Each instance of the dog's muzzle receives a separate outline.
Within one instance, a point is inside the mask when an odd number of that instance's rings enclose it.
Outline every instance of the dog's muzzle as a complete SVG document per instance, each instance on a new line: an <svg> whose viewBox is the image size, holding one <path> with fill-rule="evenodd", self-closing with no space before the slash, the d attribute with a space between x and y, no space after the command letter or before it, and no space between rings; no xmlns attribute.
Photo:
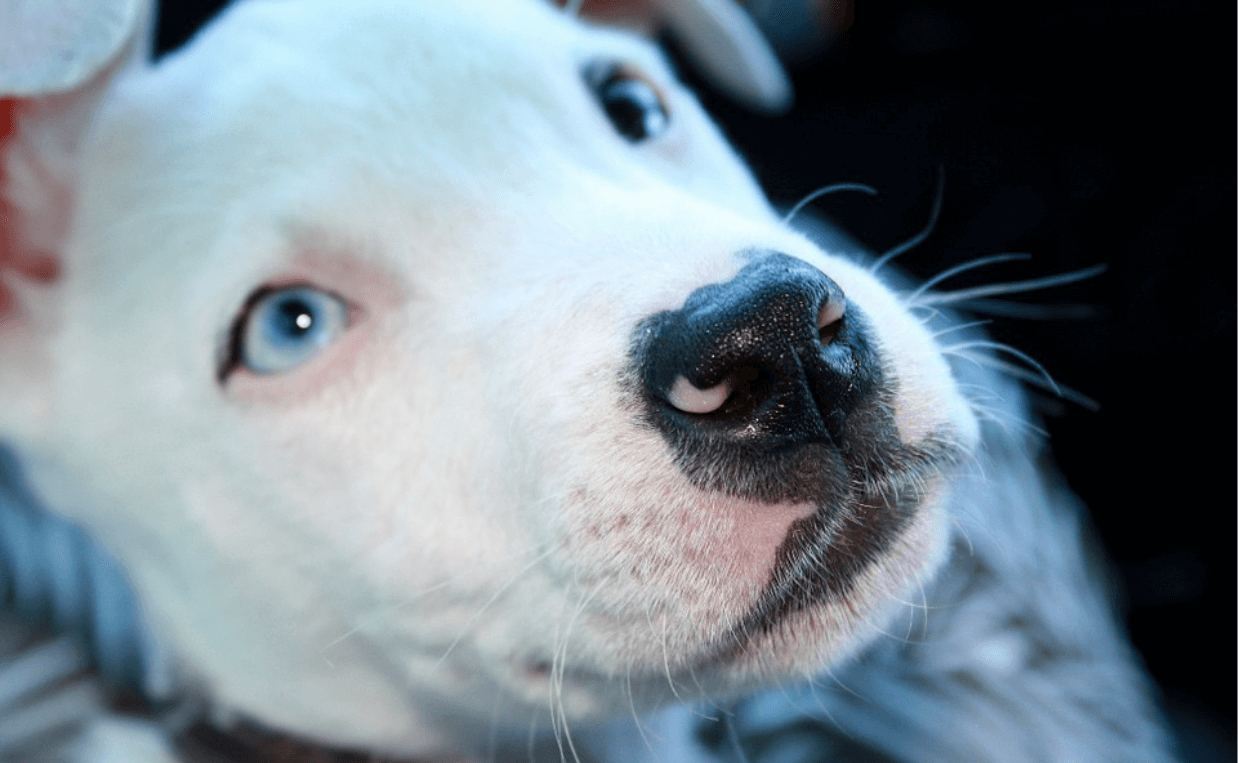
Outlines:
<svg viewBox="0 0 1238 763"><path fill-rule="evenodd" d="M778 252L745 252L748 262L731 280L693 290L680 309L655 313L637 323L632 342L632 369L641 418L665 438L679 471L698 489L770 504L810 504L814 513L792 523L779 549L768 587L740 631L741 635L769 629L786 615L817 603L846 597L861 572L883 555L915 515L933 475L954 459L948 440L932 437L916 445L901 442L892 404L897 381L879 354L875 330L861 308L830 277L808 263Z"/></svg>

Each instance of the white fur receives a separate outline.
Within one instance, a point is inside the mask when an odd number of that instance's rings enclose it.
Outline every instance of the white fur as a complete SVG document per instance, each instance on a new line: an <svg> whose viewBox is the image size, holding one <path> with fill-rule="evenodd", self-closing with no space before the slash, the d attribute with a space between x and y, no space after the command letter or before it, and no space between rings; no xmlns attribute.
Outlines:
<svg viewBox="0 0 1238 763"><path fill-rule="evenodd" d="M842 664L904 613L947 556L951 523L962 521L949 475L938 476L910 529L864 575L846 602L800 613L724 667L698 663L758 599L788 524L812 509L729 498L694 489L675 467L660 435L638 421L621 389L632 327L651 312L677 308L693 289L734 276L745 248L777 249L818 266L873 318L883 360L898 380L894 408L900 440L915 445L944 430L969 449L979 441L978 425L929 330L868 270L783 226L742 164L650 45L624 33L589 27L540 2L251 1L230 9L183 52L117 78L73 151L41 142L63 112L30 112L5 158L11 200L29 240L63 258L60 281L36 287L0 271L21 302L0 336L0 432L15 444L46 503L92 530L124 565L160 638L174 648L182 686L200 686L217 709L321 742L412 756L468 751L493 730L584 723L700 695L731 696ZM257 286L306 281L348 299L357 317L347 335L305 366L275 378L241 372L220 383L215 366L233 319ZM672 111L672 131L646 146L618 138L581 81L581 66L598 56L626 62L654 82ZM981 663L1017 672L1021 640L994 636L975 648ZM129 732L115 729L92 737L95 755ZM46 198L68 196L60 218ZM62 185L43 186L50 165Z"/></svg>

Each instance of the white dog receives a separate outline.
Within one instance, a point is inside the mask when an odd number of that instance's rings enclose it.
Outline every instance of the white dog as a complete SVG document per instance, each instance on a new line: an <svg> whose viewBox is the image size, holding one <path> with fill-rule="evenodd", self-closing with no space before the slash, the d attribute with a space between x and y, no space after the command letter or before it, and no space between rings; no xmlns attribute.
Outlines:
<svg viewBox="0 0 1238 763"><path fill-rule="evenodd" d="M206 696L221 737L242 728L255 757L270 744L362 750L407 759L713 759L780 760L762 719L780 702L820 720L807 760L858 749L904 761L1153 761L1168 759L1146 690L1083 551L1072 498L1042 476L1034 439L978 419L981 410L1018 423L1015 386L945 356L980 350L982 339L934 335L922 308L951 297L899 294L849 252L828 251L787 226L654 47L632 33L596 28L540 0L250 0L228 10L183 51L148 66L140 3L6 1L0 86L19 97L15 135L2 149L10 238L0 258L0 428L45 503L87 528L120 560L172 665L171 693ZM768 106L786 97L777 72L730 5L679 0L662 4L732 89ZM103 718L75 749L83 759L206 760L202 738ZM704 696L714 701L697 711L643 714ZM736 698L815 676L807 689Z"/></svg>

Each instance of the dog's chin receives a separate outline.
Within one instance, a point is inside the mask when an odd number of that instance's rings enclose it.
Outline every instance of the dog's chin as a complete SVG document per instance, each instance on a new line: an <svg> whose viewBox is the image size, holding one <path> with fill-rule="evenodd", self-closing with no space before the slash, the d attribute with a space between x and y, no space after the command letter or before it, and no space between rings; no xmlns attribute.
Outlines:
<svg viewBox="0 0 1238 763"><path fill-rule="evenodd" d="M708 664L738 690L810 675L846 659L872 640L883 636L887 624L920 595L916 588L936 571L945 555L948 520L941 505L941 479L924 486L913 510L889 497L855 503L844 511L820 512L796 522L780 550L774 579ZM912 511L900 528L885 538L875 531L885 520Z"/></svg>
<svg viewBox="0 0 1238 763"><path fill-rule="evenodd" d="M760 567L766 582L723 623L716 612L700 613L696 622L690 605L679 609L683 622L654 624L644 617L629 617L629 623L581 611L571 626L582 640L553 651L535 649L512 658L506 668L515 694L534 707L560 707L567 717L579 720L596 719L701 697L723 697L814 674L848 658L883 632L902 607L919 598L916 587L933 574L944 554L947 520L942 507L942 479L919 478L915 504L896 506L892 497L844 507L822 507L802 517L802 504L764 505L766 512L784 511L790 525L775 553ZM604 633L606 662L590 659L589 636ZM874 515L897 516L900 512L909 514L897 528L884 527L873 519ZM613 651L615 630L626 631L628 652L619 656Z"/></svg>

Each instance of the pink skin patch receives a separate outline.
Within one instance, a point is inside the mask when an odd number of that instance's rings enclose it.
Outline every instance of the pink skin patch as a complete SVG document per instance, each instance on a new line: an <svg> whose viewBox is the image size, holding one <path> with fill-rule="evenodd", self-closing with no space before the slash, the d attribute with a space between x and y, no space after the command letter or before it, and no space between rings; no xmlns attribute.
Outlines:
<svg viewBox="0 0 1238 763"><path fill-rule="evenodd" d="M818 330L823 332L844 317L845 313L845 301L841 300L829 300L821 309L818 315L817 322Z"/></svg>
<svg viewBox="0 0 1238 763"><path fill-rule="evenodd" d="M735 502L728 508L735 520L735 533L729 544L729 551L737 567L763 583L767 582L775 561L776 552L785 539L792 524L796 521L812 515L817 507L807 503L787 504L768 504L749 501Z"/></svg>
<svg viewBox="0 0 1238 763"><path fill-rule="evenodd" d="M17 234L17 212L8 200L0 196L0 320L12 307L14 299L11 289L4 284L3 275L7 272L14 272L21 278L37 283L46 284L56 281L60 274L60 263L57 257L43 252L31 251L19 241ZM19 103L16 99L0 99L0 155L3 155L4 145L14 137L16 130L16 120ZM0 171L0 190L6 186L8 180Z"/></svg>

